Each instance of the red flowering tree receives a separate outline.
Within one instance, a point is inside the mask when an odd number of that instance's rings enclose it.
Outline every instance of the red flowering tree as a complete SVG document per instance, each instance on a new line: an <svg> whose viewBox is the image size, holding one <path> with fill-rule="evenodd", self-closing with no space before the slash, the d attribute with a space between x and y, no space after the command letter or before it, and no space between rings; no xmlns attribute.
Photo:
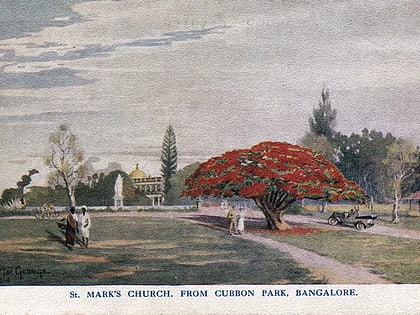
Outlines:
<svg viewBox="0 0 420 315"><path fill-rule="evenodd" d="M186 181L187 188L183 191L183 195L193 197L213 196L230 197L234 195L252 199L265 215L269 229L286 229L290 228L283 218L283 214L294 201L306 198L336 202L342 199L363 203L366 197L364 192L356 183L346 180L337 168L322 156L307 148L282 142L262 142L249 149L243 149L226 152L220 156L211 158L207 161L201 164L198 168Z"/></svg>

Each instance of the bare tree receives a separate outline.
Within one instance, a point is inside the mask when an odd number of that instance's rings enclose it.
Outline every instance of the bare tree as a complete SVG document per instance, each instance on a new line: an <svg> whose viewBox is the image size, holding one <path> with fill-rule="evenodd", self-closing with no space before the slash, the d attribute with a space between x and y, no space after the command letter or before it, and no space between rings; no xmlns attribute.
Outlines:
<svg viewBox="0 0 420 315"><path fill-rule="evenodd" d="M49 185L53 187L57 185L61 185L66 188L69 205L74 206L76 205L75 188L80 181L86 178L88 173L91 169L91 160L85 160L83 150L77 145L77 138L70 130L68 126L61 124L58 130L50 135L49 139L50 145L48 153L44 156L44 163L52 169L49 175L48 180Z"/></svg>
<svg viewBox="0 0 420 315"><path fill-rule="evenodd" d="M419 149L414 146L410 141L400 140L388 146L388 150L386 159L383 162L390 180L389 183L393 197L392 223L398 223L399 221L398 212L403 195L403 191L402 187L404 183L414 175L419 164Z"/></svg>

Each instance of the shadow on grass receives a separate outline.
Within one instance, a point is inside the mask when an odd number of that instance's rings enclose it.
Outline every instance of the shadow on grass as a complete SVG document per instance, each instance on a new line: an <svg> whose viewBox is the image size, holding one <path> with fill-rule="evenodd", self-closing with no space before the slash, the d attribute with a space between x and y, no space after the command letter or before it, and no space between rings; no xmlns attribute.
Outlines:
<svg viewBox="0 0 420 315"><path fill-rule="evenodd" d="M192 221L196 221L198 224L212 227L213 228L227 230L229 229L230 220L224 217L217 216L211 215L195 215L193 216L183 217L183 219L187 219ZM245 225L247 229L267 229L267 223L265 219L251 217L245 220Z"/></svg>
<svg viewBox="0 0 420 315"><path fill-rule="evenodd" d="M222 228L224 229L229 227L229 222L227 218L220 217L216 216L206 215L197 215L193 216L183 217L183 219L188 219L194 221L198 222L197 223L209 226L216 228Z"/></svg>
<svg viewBox="0 0 420 315"><path fill-rule="evenodd" d="M65 232L63 231L60 232L63 234L64 234L64 239L58 235L57 235L52 232L48 230L46 230L46 231L48 235L48 240L62 244L63 246L67 248L67 246L65 238ZM83 247L83 241L78 238L76 238L76 243L79 244L80 247Z"/></svg>
<svg viewBox="0 0 420 315"><path fill-rule="evenodd" d="M246 230L252 232L261 234L281 234L300 235L311 234L325 230L325 228L329 226L328 222L324 227L309 227L308 224L295 222L289 223L291 227L291 230L282 231L276 230L272 230L267 227L267 223L265 219L261 218L250 217L245 220L245 224ZM198 215L196 216L183 217L186 219L197 222L198 224L221 230L228 230L229 226L229 220L223 217L211 215Z"/></svg>
<svg viewBox="0 0 420 315"><path fill-rule="evenodd" d="M57 242L65 246L66 246L66 244L65 239L64 239L60 236L55 234L52 232L48 230L46 230L47 234L48 234L48 238L50 241Z"/></svg>

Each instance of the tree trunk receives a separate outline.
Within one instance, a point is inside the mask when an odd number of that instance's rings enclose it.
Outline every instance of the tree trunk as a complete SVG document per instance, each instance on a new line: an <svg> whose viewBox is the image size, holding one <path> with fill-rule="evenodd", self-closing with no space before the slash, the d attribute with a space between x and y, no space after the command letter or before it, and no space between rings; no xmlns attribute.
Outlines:
<svg viewBox="0 0 420 315"><path fill-rule="evenodd" d="M71 207L75 207L76 205L76 201L75 197L74 188L70 187L67 187L67 193L69 204Z"/></svg>
<svg viewBox="0 0 420 315"><path fill-rule="evenodd" d="M327 212L327 201L323 201L322 204L321 209L321 213L323 213Z"/></svg>
<svg viewBox="0 0 420 315"><path fill-rule="evenodd" d="M392 219L391 223L397 224L399 221L398 211L399 207L399 201L397 197L395 197L394 200L392 211Z"/></svg>
<svg viewBox="0 0 420 315"><path fill-rule="evenodd" d="M285 212L285 210L279 211L272 211L268 209L259 208L263 211L267 221L267 228L271 230L286 230L291 229L290 225L284 220L283 215Z"/></svg>
<svg viewBox="0 0 420 315"><path fill-rule="evenodd" d="M399 221L398 211L399 209L399 204L401 197L401 182L397 180L394 184L394 201L392 211L392 219L391 223L397 224Z"/></svg>
<svg viewBox="0 0 420 315"><path fill-rule="evenodd" d="M268 204L263 200L259 199L254 199L256 204L262 211L267 221L267 228L271 230L286 230L291 229L290 225L284 220L283 216L286 211L287 207L291 204L290 200L282 202L281 205L274 209Z"/></svg>

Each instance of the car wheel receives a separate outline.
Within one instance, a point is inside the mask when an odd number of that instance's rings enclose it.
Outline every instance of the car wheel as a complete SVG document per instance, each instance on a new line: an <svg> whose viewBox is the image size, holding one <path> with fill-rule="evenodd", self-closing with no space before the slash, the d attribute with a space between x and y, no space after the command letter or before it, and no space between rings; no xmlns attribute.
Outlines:
<svg viewBox="0 0 420 315"><path fill-rule="evenodd" d="M355 226L357 230L362 230L366 228L365 224L364 223L359 221L359 222L356 223Z"/></svg>
<svg viewBox="0 0 420 315"><path fill-rule="evenodd" d="M338 220L337 219L332 217L333 218L329 218L328 221L328 223L331 225L337 225L338 224Z"/></svg>

